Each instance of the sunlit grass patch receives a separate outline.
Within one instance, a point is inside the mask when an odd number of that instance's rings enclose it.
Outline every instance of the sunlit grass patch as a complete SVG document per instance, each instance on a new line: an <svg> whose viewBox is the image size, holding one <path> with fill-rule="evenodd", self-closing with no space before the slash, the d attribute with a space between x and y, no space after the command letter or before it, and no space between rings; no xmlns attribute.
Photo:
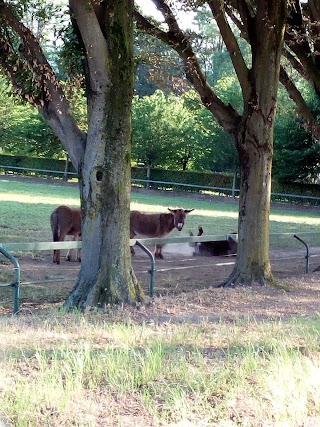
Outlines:
<svg viewBox="0 0 320 427"><path fill-rule="evenodd" d="M0 180L0 242L52 241L49 217L52 211L57 206L63 204L74 206L79 206L79 190L77 186L54 185L45 183L35 183L4 180ZM219 200L215 199L209 200L177 194L173 196L155 192L146 193L132 192L131 199L131 208L151 212L167 212L167 208L182 207L186 209L195 209L187 217L184 229L181 233L174 231L172 235L188 234L191 230L195 235L200 224L203 228L205 234L218 235L236 232L238 227L238 206L237 202ZM320 232L320 218L316 212L302 211L297 210L295 206L290 207L286 206L283 210L278 206L271 211L270 222L270 233L279 233ZM276 239L271 237L271 245L299 247L298 243L292 239L288 241ZM320 244L320 236L308 240L312 244Z"/></svg>

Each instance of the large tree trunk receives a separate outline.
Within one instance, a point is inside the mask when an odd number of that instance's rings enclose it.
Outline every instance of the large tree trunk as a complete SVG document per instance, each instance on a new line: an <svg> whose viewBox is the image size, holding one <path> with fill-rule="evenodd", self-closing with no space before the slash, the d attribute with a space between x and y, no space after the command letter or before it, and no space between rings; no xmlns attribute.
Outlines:
<svg viewBox="0 0 320 427"><path fill-rule="evenodd" d="M80 188L83 224L82 229L83 246L82 263L77 284L69 296L65 304L66 309L123 302L129 303L138 300L141 296L141 291L132 269L129 245L130 181L131 140L131 102L133 93L132 14L133 6L132 1L120 0L121 1L105 2L102 8L92 13L91 18L99 17L102 32L108 35L106 39L100 37L101 33L94 34L93 29L84 18L82 9L78 2L74 2L73 10L84 42L89 51L88 62L90 89L88 95L89 124L85 154L81 162L80 173L81 177ZM90 51L92 36L95 42L92 57Z"/></svg>
<svg viewBox="0 0 320 427"><path fill-rule="evenodd" d="M130 303L141 298L141 291L131 267L131 256L129 248L129 214L130 192L130 170L129 153L122 141L118 140L126 136L122 134L114 137L113 142L109 140L106 149L106 154L112 166L98 164L94 158L90 165L88 161L82 171L81 193L82 197L83 223L82 233L83 241L82 262L77 284L69 296L65 304L66 308L78 307L83 308L87 306L104 306L108 304L123 302ZM119 129L119 118L114 120L114 130ZM126 162L120 162L117 160L126 158Z"/></svg>
<svg viewBox="0 0 320 427"><path fill-rule="evenodd" d="M16 9L10 3L0 0L0 64L10 77L16 90L26 100L38 108L57 135L66 149L73 164L79 172L83 230L82 234L83 244L82 263L77 283L64 305L66 309L120 302L132 302L141 299L141 292L132 269L129 247L130 159L131 153L131 104L133 92L133 0L69 0L72 19L85 61L86 87L88 103L88 130L87 134L80 129L71 111L69 103L63 88L43 52L38 39L18 18Z"/></svg>
<svg viewBox="0 0 320 427"><path fill-rule="evenodd" d="M273 137L273 127L268 126L260 115L256 113L246 120L237 133L236 142L240 158L240 183L239 218L238 230L239 236L237 261L234 270L224 285L228 286L243 285L256 283L262 285L273 282L269 254L269 216L270 210L271 176L273 149L272 141Z"/></svg>
<svg viewBox="0 0 320 427"><path fill-rule="evenodd" d="M241 120L234 133L240 162L239 236L238 253L236 265L225 285L250 284L257 283L261 285L273 282L269 252L269 225L271 182L271 175L273 152L273 136L277 102L277 95L286 10L285 2L273 0L260 0L258 4L255 21L248 25L248 34L252 50L252 67L249 71L249 78L248 82L242 77L247 84L242 85L244 97L244 112Z"/></svg>

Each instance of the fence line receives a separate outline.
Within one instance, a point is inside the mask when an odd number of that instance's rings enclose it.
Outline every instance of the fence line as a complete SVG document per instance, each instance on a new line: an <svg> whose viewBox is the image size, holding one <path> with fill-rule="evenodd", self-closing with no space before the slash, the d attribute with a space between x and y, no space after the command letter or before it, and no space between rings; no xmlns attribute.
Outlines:
<svg viewBox="0 0 320 427"><path fill-rule="evenodd" d="M233 198L234 198L239 194L240 190L235 187L235 180L233 180L232 187L220 187L200 185L167 181L161 181L145 179L138 179L134 178L130 181L133 183L143 183L146 188L151 184L157 184L161 186L175 187L192 188L199 190L205 190L215 192L226 193L230 193ZM47 173L56 174L60 175L67 176L77 177L79 175L75 172L59 171L19 167L10 166L4 165L0 165L0 169L7 170L16 170ZM320 197L303 195L299 194L277 193L272 192L270 197L280 198L297 199L318 201L320 204Z"/></svg>
<svg viewBox="0 0 320 427"><path fill-rule="evenodd" d="M20 277L20 266L18 261L10 252L31 251L39 251L57 249L73 249L82 248L82 241L65 241L63 242L42 242L20 243L4 243L0 244L0 253L1 253L10 260L14 268L15 278L12 283L0 285L0 287L13 287L14 291L14 303L13 314L15 315L19 313L20 285L21 284ZM207 241L218 236L190 236L190 237L158 239L130 239L130 246L139 246L142 250L146 252L150 259L150 280L149 293L152 298L154 291L154 283L155 261L153 254L151 252L144 244L156 244L160 241L165 241L168 243L174 241L180 241L180 243L187 241L200 241Z"/></svg>
<svg viewBox="0 0 320 427"><path fill-rule="evenodd" d="M239 189L233 187L229 188L223 187L216 187L193 184L190 184L173 182L161 181L151 180L135 179L130 180L133 182L149 183L153 183L165 186L165 185L175 187L189 187L194 188L200 190L204 190L220 192L230 192L233 198L234 197L241 192ZM294 199L298 198L305 199L316 200L320 202L320 197L314 196L299 195L295 194L279 193L272 192L271 197L293 198Z"/></svg>
<svg viewBox="0 0 320 427"><path fill-rule="evenodd" d="M223 192L231 192L234 198L235 194L240 192L240 190L235 188L209 186L193 184L185 183L181 183L166 181L149 180L141 179L137 179L133 178L130 182L139 182L149 184L151 183L176 187L187 187L194 188L200 190L205 190Z"/></svg>
<svg viewBox="0 0 320 427"><path fill-rule="evenodd" d="M10 286L14 288L14 305L13 314L17 314L19 311L19 298L20 276L20 267L18 262L11 252L28 251L39 251L57 249L75 249L82 248L82 241L66 241L64 242L42 242L20 243L4 243L0 244L0 252L10 260L14 266L15 276L14 282L4 285L0 285L0 287L6 286ZM210 235L157 238L135 239L130 239L130 246L138 246L149 255L151 265L150 270L150 280L149 293L153 297L154 287L155 258L151 252L145 245L150 245L176 243L193 243L227 239L229 235ZM270 233L270 236L275 236L283 238L297 238L307 247L306 260L306 272L308 272L309 252L308 245L294 233ZM301 232L300 235L308 236L313 236L320 233L314 232Z"/></svg>
<svg viewBox="0 0 320 427"><path fill-rule="evenodd" d="M62 171L50 170L42 169L30 168L18 167L12 166L0 165L0 169L9 170L9 171L14 170L18 171L19 170L23 171L40 172L46 173L66 175L78 176L78 173L76 172Z"/></svg>
<svg viewBox="0 0 320 427"><path fill-rule="evenodd" d="M3 248L8 251L12 252L35 251L39 251L59 249L61 250L66 249L77 249L82 248L82 241L65 241L61 242L36 242L14 243L0 243L0 248ZM130 239L130 246L135 246L139 242L145 245L151 245L177 243L190 243L205 242L225 239L229 236L235 236L235 233L225 233L227 234L213 235L189 236L181 236L158 238ZM270 233L269 236L281 238L293 238L298 233L290 232L284 233ZM311 236L320 235L320 232L313 232L298 232L299 236Z"/></svg>

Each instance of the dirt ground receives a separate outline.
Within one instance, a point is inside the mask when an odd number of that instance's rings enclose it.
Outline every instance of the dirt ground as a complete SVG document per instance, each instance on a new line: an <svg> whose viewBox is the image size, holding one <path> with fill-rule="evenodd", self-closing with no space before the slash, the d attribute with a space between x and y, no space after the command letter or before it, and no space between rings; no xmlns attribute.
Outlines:
<svg viewBox="0 0 320 427"><path fill-rule="evenodd" d="M136 309L124 308L139 321L156 322L195 322L224 320L228 321L242 318L253 317L259 319L286 319L292 317L307 317L319 314L320 286L320 271L314 271L320 264L320 247L310 247L309 273L306 273L305 249L291 250L271 250L271 261L275 278L284 286L280 287L220 288L216 287L231 273L235 260L234 256L220 257L193 256L193 249L187 244L174 244L164 247L164 260L156 260L154 299L146 298L146 302ZM53 305L60 306L72 288L80 265L77 261L68 262L63 258L59 266L52 263L52 254L42 253L33 257L25 256L19 258L22 284L21 289L20 308L22 313L32 313L45 310ZM148 296L150 280L150 258L137 247L133 261L134 271ZM13 292L11 288L1 288L0 313L9 315L12 310ZM13 277L11 264L2 260L1 271L6 270Z"/></svg>

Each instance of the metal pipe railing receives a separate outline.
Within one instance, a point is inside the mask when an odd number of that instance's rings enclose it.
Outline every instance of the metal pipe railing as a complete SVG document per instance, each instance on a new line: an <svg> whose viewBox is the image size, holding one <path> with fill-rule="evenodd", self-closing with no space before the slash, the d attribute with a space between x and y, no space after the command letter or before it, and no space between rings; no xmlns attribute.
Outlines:
<svg viewBox="0 0 320 427"><path fill-rule="evenodd" d="M0 251L13 265L15 275L14 276L14 281L10 284L6 285L8 286L12 286L14 289L14 302L13 313L14 315L18 314L19 310L19 305L20 283L20 267L19 263L15 257L10 254L7 250L2 247L0 247Z"/></svg>
<svg viewBox="0 0 320 427"><path fill-rule="evenodd" d="M310 272L309 271L309 247L307 243L305 241L295 234L294 235L293 237L300 241L305 247L306 249L306 256L305 254L306 262L306 273Z"/></svg>
<svg viewBox="0 0 320 427"><path fill-rule="evenodd" d="M144 179L132 178L130 182L143 183L146 187L153 183L166 186L177 187L188 187L200 190L216 191L224 193L230 193L232 197L236 197L236 194L239 194L240 190L237 188L235 188L235 176L231 187L221 187L201 185L186 183L175 182ZM55 174L71 176L75 177L78 176L78 172L70 172L51 170L21 167L5 165L0 165L0 169L5 170L16 170L47 173L51 174ZM320 201L320 197L314 196L310 196L298 194L276 193L272 192L271 197L291 198L294 199L299 198L303 200L307 200Z"/></svg>
<svg viewBox="0 0 320 427"><path fill-rule="evenodd" d="M155 264L155 260L154 256L151 251L138 240L136 242L137 247L138 246L149 256L151 265L149 270L150 276L149 295L151 297L155 296L154 295L154 282Z"/></svg>
<svg viewBox="0 0 320 427"><path fill-rule="evenodd" d="M14 267L15 275L14 281L10 284L1 286L10 286L14 287L14 303L13 314L17 314L19 311L19 298L20 276L20 267L17 259L8 251L39 251L57 249L73 249L82 247L82 241L66 241L64 242L44 242L22 243L8 243L0 244L0 253L1 253L10 260ZM212 241L225 239L227 235L203 235L201 236L188 236L176 237L156 238L134 239L130 239L130 246L138 246L149 256L150 262L150 277L149 294L152 298L154 294L155 274L156 269L154 256L152 253L145 245L151 245L175 243L187 243ZM306 248L306 274L309 270L309 246L302 238L293 233L270 233L270 236L274 236L286 238L294 237L302 243ZM303 232L299 234L313 236L320 233L312 232Z"/></svg>

